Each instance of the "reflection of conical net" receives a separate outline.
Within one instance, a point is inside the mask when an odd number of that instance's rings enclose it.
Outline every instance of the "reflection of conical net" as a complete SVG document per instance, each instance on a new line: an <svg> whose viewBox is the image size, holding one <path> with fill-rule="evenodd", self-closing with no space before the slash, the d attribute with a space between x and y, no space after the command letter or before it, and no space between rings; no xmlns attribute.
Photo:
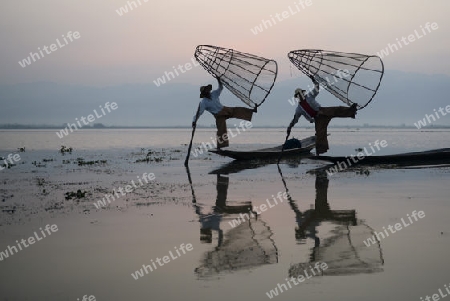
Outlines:
<svg viewBox="0 0 450 301"><path fill-rule="evenodd" d="M230 49L206 45L200 45L196 47L195 58L204 68L207 71L215 77L219 77L226 88L245 103L251 107L260 106L269 94L275 82L277 74L277 63L273 60L268 59Z"/></svg>
<svg viewBox="0 0 450 301"><path fill-rule="evenodd" d="M219 274L223 272L240 270L255 267L266 264L272 264L278 262L278 252L273 240L270 238L273 234L268 226L260 220L251 219L242 223L238 226L227 232L225 239L222 245L215 250L205 254L200 267L195 270L200 277L207 277Z"/></svg>
<svg viewBox="0 0 450 301"><path fill-rule="evenodd" d="M314 252L313 256L316 262L325 262L329 268L323 271L323 275L348 275L364 273L373 273L383 271L382 266L384 262L379 242L368 247L362 242L373 235L373 230L365 224L360 224L355 226L348 225L338 225L334 230L331 236L327 239L318 247L314 248ZM292 265L289 270L289 277L297 277L303 274L312 263L305 263Z"/></svg>
<svg viewBox="0 0 450 301"><path fill-rule="evenodd" d="M325 89L345 103L349 105L356 103L358 109L362 109L370 103L374 97L380 85L384 72L384 68L382 60L377 56L370 56L361 54L337 52L321 50L311 50L297 50L289 52L288 56L291 62L300 70L307 75L312 75Z"/></svg>

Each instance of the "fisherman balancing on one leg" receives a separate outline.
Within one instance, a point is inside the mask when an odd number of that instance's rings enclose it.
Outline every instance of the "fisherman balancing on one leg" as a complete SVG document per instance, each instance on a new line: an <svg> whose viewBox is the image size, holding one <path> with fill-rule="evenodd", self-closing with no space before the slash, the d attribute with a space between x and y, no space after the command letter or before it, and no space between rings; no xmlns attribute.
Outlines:
<svg viewBox="0 0 450 301"><path fill-rule="evenodd" d="M332 118L337 117L347 118L349 117L354 119L356 114L356 104L354 104L350 107L345 107L341 106L335 107L322 107L315 99L319 93L319 84L312 75L310 77L314 84L315 88L307 93L302 89L296 89L294 95L298 100L298 105L296 109L294 117L287 130L287 134L289 135L293 126L298 122L300 116L304 116L309 122L315 123L316 139L316 154L318 155L326 152L329 148L327 136L327 127Z"/></svg>
<svg viewBox="0 0 450 301"><path fill-rule="evenodd" d="M195 127L198 119L203 113L205 109L215 117L217 129L217 148L228 147L229 145L227 130L226 119L233 118L242 119L247 121L251 121L253 113L257 113L257 106L253 109L242 107L229 107L223 106L220 102L219 97L223 89L223 86L220 79L217 76L218 85L218 89L212 91L212 85L202 86L200 88L200 98L203 98L200 102L198 111L193 119L192 126Z"/></svg>

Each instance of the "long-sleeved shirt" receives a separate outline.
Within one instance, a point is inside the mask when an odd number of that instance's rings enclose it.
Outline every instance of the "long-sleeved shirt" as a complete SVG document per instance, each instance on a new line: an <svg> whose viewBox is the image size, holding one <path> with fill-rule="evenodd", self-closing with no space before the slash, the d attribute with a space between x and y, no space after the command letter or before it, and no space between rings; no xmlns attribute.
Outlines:
<svg viewBox="0 0 450 301"><path fill-rule="evenodd" d="M319 93L319 84L315 82L315 89L314 89L306 94L305 98L310 107L317 112L320 108L321 106L320 105L315 99ZM312 123L314 122L314 118L308 114L301 105L299 102L295 112L294 118L291 124L292 126L296 124L301 116L304 116L308 121Z"/></svg>
<svg viewBox="0 0 450 301"><path fill-rule="evenodd" d="M218 89L215 90L210 93L211 95L211 99L207 98L204 98L200 101L199 106L198 117L200 117L203 113L206 110L212 114L214 114L213 115L218 113L222 110L223 106L220 102L219 97L223 89L223 85L219 80L218 84L219 83ZM196 122L198 116L194 115L193 120L193 122Z"/></svg>

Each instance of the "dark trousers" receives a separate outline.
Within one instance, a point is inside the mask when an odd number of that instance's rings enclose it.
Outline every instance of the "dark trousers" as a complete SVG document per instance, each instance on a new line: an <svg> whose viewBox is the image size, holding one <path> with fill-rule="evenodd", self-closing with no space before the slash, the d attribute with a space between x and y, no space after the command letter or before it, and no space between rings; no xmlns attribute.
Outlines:
<svg viewBox="0 0 450 301"><path fill-rule="evenodd" d="M218 113L214 115L216 120L217 134L217 148L225 147L229 146L229 142L228 138L226 120L232 118L242 119L247 121L251 121L253 113L253 110L248 108L242 107L226 107L224 106L222 110Z"/></svg>
<svg viewBox="0 0 450 301"><path fill-rule="evenodd" d="M328 125L332 118L338 117L345 118L351 117L354 118L355 114L355 110L349 107L338 106L340 107L322 107L319 111L315 118L316 143L316 151L317 155L324 153L329 149L328 141L327 136L327 129Z"/></svg>

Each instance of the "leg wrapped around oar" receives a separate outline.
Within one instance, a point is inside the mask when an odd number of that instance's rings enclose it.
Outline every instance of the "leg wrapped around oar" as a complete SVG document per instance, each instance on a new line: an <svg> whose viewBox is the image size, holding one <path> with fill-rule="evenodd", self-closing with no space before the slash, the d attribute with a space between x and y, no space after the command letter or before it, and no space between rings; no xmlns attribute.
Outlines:
<svg viewBox="0 0 450 301"><path fill-rule="evenodd" d="M251 121L252 119L253 114L253 110L248 108L242 107L228 107L224 106L222 110L214 116L217 118L219 117L227 119L232 118L243 119L241 120Z"/></svg>
<svg viewBox="0 0 450 301"><path fill-rule="evenodd" d="M224 106L220 112L215 115L217 130L217 147L220 148L229 146L229 142L228 138L226 120L230 118L235 118L250 121L252 120L253 110L248 108L242 107L228 107Z"/></svg>
<svg viewBox="0 0 450 301"><path fill-rule="evenodd" d="M323 115L332 118L337 117L346 118L350 117L354 117L356 112L356 104L355 106L349 107L342 106L332 107L321 107L318 113L318 115Z"/></svg>
<svg viewBox="0 0 450 301"><path fill-rule="evenodd" d="M216 117L217 135L217 148L228 147L229 145L227 130L226 119L225 117Z"/></svg>
<svg viewBox="0 0 450 301"><path fill-rule="evenodd" d="M329 148L327 136L327 128L330 121L332 117L327 116L323 115L317 115L315 118L316 143L316 154L318 155L326 152Z"/></svg>

